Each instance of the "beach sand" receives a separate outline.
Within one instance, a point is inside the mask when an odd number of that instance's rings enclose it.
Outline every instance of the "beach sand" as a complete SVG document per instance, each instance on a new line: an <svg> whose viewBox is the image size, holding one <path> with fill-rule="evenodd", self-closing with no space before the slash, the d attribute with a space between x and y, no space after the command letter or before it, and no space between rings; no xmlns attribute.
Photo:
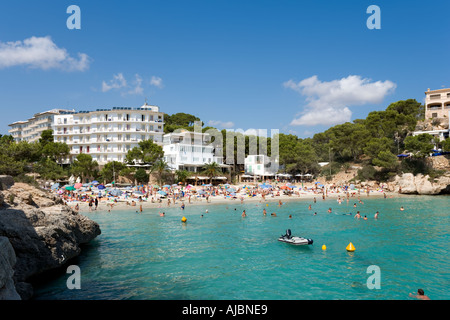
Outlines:
<svg viewBox="0 0 450 320"><path fill-rule="evenodd" d="M112 211L133 210L139 211L142 204L142 211L153 209L160 210L166 208L180 207L184 203L185 207L189 206L200 205L238 204L242 203L239 195L236 199L226 198L222 195L219 196L210 196L208 201L204 198L199 198L192 196L190 204L188 198L177 200L174 205L172 197L169 207L167 198L163 199L161 203L157 202L145 201L139 202L139 199L131 199L124 201L113 202L105 199L100 200L98 206L97 211L103 211L114 210ZM322 193L316 193L309 192L290 195L281 194L278 196L266 196L264 200L259 194L253 197L243 195L243 203L264 203L308 200L312 202L315 197L317 201L323 201L322 197ZM364 191L359 194L356 191L349 199L354 202L358 201L358 197L362 200L369 198L382 198L385 192L387 198L397 197L402 195L392 192L387 192L371 191L369 197ZM67 202L67 205L74 209L78 203L80 213L89 212L89 206L87 202L72 201L74 202ZM329 192L325 199L337 199L341 196L342 202L346 202L346 195L344 192L336 193ZM137 205L131 206L132 200L134 200ZM112 203L114 204L111 210Z"/></svg>

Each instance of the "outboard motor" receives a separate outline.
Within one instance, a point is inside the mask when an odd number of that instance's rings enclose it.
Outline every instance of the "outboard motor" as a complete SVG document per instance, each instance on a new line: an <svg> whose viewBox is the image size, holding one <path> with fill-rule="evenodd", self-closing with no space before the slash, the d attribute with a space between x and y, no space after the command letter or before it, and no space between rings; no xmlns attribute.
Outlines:
<svg viewBox="0 0 450 320"><path fill-rule="evenodd" d="M289 240L291 237L291 231L292 230L288 229L287 228L285 238L286 236Z"/></svg>

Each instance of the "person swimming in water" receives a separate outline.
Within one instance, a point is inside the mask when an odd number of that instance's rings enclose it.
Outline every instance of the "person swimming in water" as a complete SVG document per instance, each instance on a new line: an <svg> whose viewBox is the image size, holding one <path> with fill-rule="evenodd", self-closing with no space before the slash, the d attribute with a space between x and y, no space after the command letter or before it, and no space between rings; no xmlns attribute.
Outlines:
<svg viewBox="0 0 450 320"><path fill-rule="evenodd" d="M430 298L424 294L424 290L422 289L418 289L417 294L417 295L410 293L409 296L420 300L430 300Z"/></svg>
<svg viewBox="0 0 450 320"><path fill-rule="evenodd" d="M357 211L356 216L355 214L355 218L359 219L360 217L361 219L360 211Z"/></svg>
<svg viewBox="0 0 450 320"><path fill-rule="evenodd" d="M245 210L244 210L242 214L242 217L246 217L247 216Z"/></svg>

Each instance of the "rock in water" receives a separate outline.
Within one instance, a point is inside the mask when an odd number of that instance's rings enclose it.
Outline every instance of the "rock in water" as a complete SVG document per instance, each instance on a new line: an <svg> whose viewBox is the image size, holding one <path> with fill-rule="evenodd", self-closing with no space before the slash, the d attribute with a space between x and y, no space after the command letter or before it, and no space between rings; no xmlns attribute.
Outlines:
<svg viewBox="0 0 450 320"><path fill-rule="evenodd" d="M29 297L31 292L20 292L24 288L31 288L26 283L29 278L49 270L60 267L69 260L79 255L81 251L80 245L89 242L102 233L99 224L76 212L50 193L43 191L22 183L18 183L5 190L1 191L4 201L1 205L0 212L0 237L7 237L14 251L16 259L13 278L18 292L23 297Z"/></svg>

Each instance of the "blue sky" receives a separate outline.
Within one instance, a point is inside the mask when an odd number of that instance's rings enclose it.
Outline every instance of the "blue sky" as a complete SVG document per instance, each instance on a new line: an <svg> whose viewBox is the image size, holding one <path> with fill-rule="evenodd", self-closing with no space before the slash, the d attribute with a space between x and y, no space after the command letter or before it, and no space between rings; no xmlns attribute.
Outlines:
<svg viewBox="0 0 450 320"><path fill-rule="evenodd" d="M437 89L450 87L448 59L450 48L448 39L450 2L446 1L233 1L141 1L19 1L0 2L0 134L7 134L8 123L29 118L35 113L55 108L90 110L120 106L139 107L147 100L169 114L184 112L197 115L205 122L220 128L239 129L274 129L304 137L323 131L334 124L365 117L372 110L384 110L391 102L411 98L422 102L427 88ZM81 8L81 30L70 30L66 27L67 7L73 4ZM365 11L373 3L381 8L381 30L369 30L365 24L369 16Z"/></svg>

